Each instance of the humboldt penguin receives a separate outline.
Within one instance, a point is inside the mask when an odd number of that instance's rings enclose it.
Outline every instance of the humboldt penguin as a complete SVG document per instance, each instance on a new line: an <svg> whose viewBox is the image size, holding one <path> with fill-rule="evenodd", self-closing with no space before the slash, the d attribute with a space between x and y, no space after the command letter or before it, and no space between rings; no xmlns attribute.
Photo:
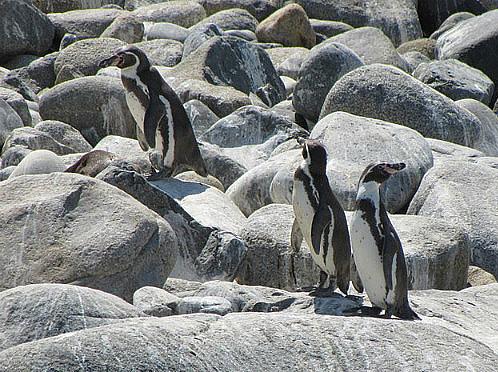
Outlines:
<svg viewBox="0 0 498 372"><path fill-rule="evenodd" d="M393 175L405 168L405 163L382 163L369 165L362 174L359 181L354 214L351 223L351 240L355 263L360 277L367 294L373 306L370 313L375 316L385 309L385 317L389 318L394 315L402 319L411 320L420 319L416 313L412 310L408 301L408 292L407 269L402 247L400 240L387 214L380 191L380 186Z"/></svg>
<svg viewBox="0 0 498 372"><path fill-rule="evenodd" d="M192 170L203 176L207 176L207 171L203 160L189 119L180 99L173 90L164 80L157 69L151 65L145 53L135 46L126 46L117 50L113 56L100 62L99 67L116 66L121 69L121 78L126 91L126 100L130 111L136 122L137 138L143 150L149 152L149 158L153 167L160 171L152 178L157 178L173 176L185 170Z"/></svg>
<svg viewBox="0 0 498 372"><path fill-rule="evenodd" d="M325 148L319 141L308 139L297 139L302 147L303 161L294 173L292 201L295 218L291 239L291 245L294 251L298 251L302 239L296 239L297 236L303 236L309 248L313 259L320 269L320 280L318 285L317 294L323 291L330 293L334 291L337 285L346 296L349 289L350 273L351 249L346 217L343 209L331 190L326 173L327 155Z"/></svg>

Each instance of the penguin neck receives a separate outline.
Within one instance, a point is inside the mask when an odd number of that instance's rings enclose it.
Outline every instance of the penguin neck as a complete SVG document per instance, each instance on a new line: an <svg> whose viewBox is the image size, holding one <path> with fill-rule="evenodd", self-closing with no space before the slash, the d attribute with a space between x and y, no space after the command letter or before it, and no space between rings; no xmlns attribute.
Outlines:
<svg viewBox="0 0 498 372"><path fill-rule="evenodd" d="M138 72L136 66L131 66L129 67L123 68L121 72L121 76L128 79L137 79L138 77Z"/></svg>
<svg viewBox="0 0 498 372"><path fill-rule="evenodd" d="M313 172L311 169L311 164L310 164L305 160L303 160L301 164L301 167L304 172L308 177L317 179L321 177L325 176L326 173L324 171L323 173L319 172L318 173L314 170Z"/></svg>
<svg viewBox="0 0 498 372"><path fill-rule="evenodd" d="M374 206L379 206L381 202L380 191L380 184L375 181L369 181L360 184L358 189L356 201L359 202L365 200L372 202Z"/></svg>

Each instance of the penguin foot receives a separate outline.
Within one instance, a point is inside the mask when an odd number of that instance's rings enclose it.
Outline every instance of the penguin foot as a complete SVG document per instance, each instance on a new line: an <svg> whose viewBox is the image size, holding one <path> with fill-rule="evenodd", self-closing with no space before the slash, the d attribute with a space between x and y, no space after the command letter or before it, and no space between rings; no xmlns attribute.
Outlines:
<svg viewBox="0 0 498 372"><path fill-rule="evenodd" d="M168 178L171 176L171 171L168 169L163 169L158 172L155 172L150 175L147 177L145 178L149 181L154 181L163 179Z"/></svg>
<svg viewBox="0 0 498 372"><path fill-rule="evenodd" d="M337 294L334 291L333 287L323 288L319 287L317 288L316 288L310 292L309 293L310 296L319 297L331 297Z"/></svg>
<svg viewBox="0 0 498 372"><path fill-rule="evenodd" d="M363 316L378 317L380 314L382 310L382 308L377 307L373 306L371 307L366 306L362 306L360 307L361 315Z"/></svg>

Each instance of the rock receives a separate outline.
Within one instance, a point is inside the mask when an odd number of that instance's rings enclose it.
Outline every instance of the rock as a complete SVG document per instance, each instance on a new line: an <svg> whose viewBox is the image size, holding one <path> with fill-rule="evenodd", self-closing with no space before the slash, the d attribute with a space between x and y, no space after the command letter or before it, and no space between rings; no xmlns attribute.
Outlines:
<svg viewBox="0 0 498 372"><path fill-rule="evenodd" d="M235 37L213 37L202 45L174 68L173 76L188 79L194 79L203 80L215 85L228 85L247 94L254 93L268 101L272 106L285 98L285 89L268 56L265 51L250 43ZM224 61L223 66L218 63L220 59Z"/></svg>
<svg viewBox="0 0 498 372"><path fill-rule="evenodd" d="M215 228L202 225L198 222L177 203L174 199L159 188L152 185L142 176L131 170L112 165L99 174L98 178L121 189L164 218L168 222L175 232L179 253L175 266L171 272L171 276L184 279L202 281L217 279L233 281L241 263L244 259L248 248L243 241L232 233ZM170 184L174 183L182 185L189 184L172 178ZM199 207L188 207L200 216ZM229 215L227 219L234 216L229 210ZM218 203L221 197L217 196ZM187 197L191 200L195 197ZM222 207L218 205L218 210Z"/></svg>
<svg viewBox="0 0 498 372"><path fill-rule="evenodd" d="M183 50L183 46L180 42L172 40L164 39L158 39L156 40L146 41L139 43L134 44L139 48L142 49L147 55L152 64L158 66L163 66L172 67L176 65L181 61Z"/></svg>
<svg viewBox="0 0 498 372"><path fill-rule="evenodd" d="M197 3L192 1L176 0L169 1L141 7L133 11L130 15L136 20L142 22L170 22L186 28L196 24L206 17L206 13L202 6Z"/></svg>
<svg viewBox="0 0 498 372"><path fill-rule="evenodd" d="M424 38L408 41L404 43L397 48L397 52L400 54L404 54L408 52L415 51L419 52L423 54L432 60L435 58L435 51L436 41L432 39Z"/></svg>
<svg viewBox="0 0 498 372"><path fill-rule="evenodd" d="M163 39L167 39L179 41L183 43L190 33L188 29L173 23L163 22L159 22L155 23L151 23L149 26L145 25L144 36L145 40Z"/></svg>
<svg viewBox="0 0 498 372"><path fill-rule="evenodd" d="M105 29L111 25L114 20L121 15L126 14L124 11L115 9L88 9L84 10L76 10L59 13L52 13L47 16L54 25L56 29L56 39L61 40L66 33L69 33L78 36L90 37L97 38L103 33Z"/></svg>
<svg viewBox="0 0 498 372"><path fill-rule="evenodd" d="M482 102L488 106L491 101L495 87L494 83L484 74L480 71L465 64L455 59L447 59L449 60L435 61L430 63L419 65L417 69L413 72L413 76L443 94L456 101L462 99L471 98Z"/></svg>
<svg viewBox="0 0 498 372"><path fill-rule="evenodd" d="M216 24L212 23L205 23L202 25L197 27L193 30L191 30L189 34L185 40L182 59L184 59L193 52L197 49L204 43L210 39L216 36L223 36L223 31Z"/></svg>
<svg viewBox="0 0 498 372"><path fill-rule="evenodd" d="M0 99L3 99L8 105L12 107L22 120L24 126L30 126L32 121L26 100L24 99L22 95L12 90L0 87Z"/></svg>
<svg viewBox="0 0 498 372"><path fill-rule="evenodd" d="M445 32L452 28L459 23L470 18L475 17L475 15L471 13L467 12L459 12L451 15L447 18L444 21L439 27L439 28L430 35L430 39L438 40L437 39L438 37Z"/></svg>
<svg viewBox="0 0 498 372"><path fill-rule="evenodd" d="M193 99L199 100L207 106L219 117L224 117L230 114L239 108L251 104L251 102L248 96L242 92L230 86L224 86L214 85L204 81L191 79L193 80L186 80L181 84L175 87L176 92L184 103Z"/></svg>
<svg viewBox="0 0 498 372"><path fill-rule="evenodd" d="M55 172L64 172L65 167L60 158L54 153L48 150L34 150L36 151L31 151L20 161L15 170L10 174L9 179L12 179L20 176L29 175L34 175L47 174ZM4 287L4 283L1 283L0 287ZM15 230L10 232L15 235ZM13 278L14 282L18 278ZM17 249L14 245L12 248Z"/></svg>
<svg viewBox="0 0 498 372"><path fill-rule="evenodd" d="M481 151L488 156L498 156L498 116L488 107L484 104L473 99L465 99L455 102L460 106L466 109L476 116L481 121L481 134L479 140L474 144L473 148Z"/></svg>
<svg viewBox="0 0 498 372"><path fill-rule="evenodd" d="M258 24L257 19L252 16L247 10L235 8L220 11L215 13L204 19L190 28L190 32L195 32L198 28L203 27L207 24L215 24L222 30L249 30L255 32Z"/></svg>
<svg viewBox="0 0 498 372"><path fill-rule="evenodd" d="M22 54L33 54L40 55L48 51L51 45L54 34L54 27L48 18L29 1L23 0L2 0L2 16L0 19L0 29L3 30L0 42L0 61Z"/></svg>
<svg viewBox="0 0 498 372"><path fill-rule="evenodd" d="M2 153L6 151L10 148L16 146L23 146L31 150L48 150L53 152L58 155L63 155L76 152L79 152L57 141L47 133L31 127L24 127L13 130L7 138L2 149Z"/></svg>
<svg viewBox="0 0 498 372"><path fill-rule="evenodd" d="M231 303L223 297L209 296L201 297L194 296L190 297L185 297L180 300L177 305L177 313L181 315L183 314L204 313L221 315L225 315L232 311L231 307Z"/></svg>
<svg viewBox="0 0 498 372"><path fill-rule="evenodd" d="M142 150L137 140L113 135L108 135L98 142L94 149L106 151L116 155L121 158L126 160L135 165L145 173L150 173L152 169L149 159L148 154Z"/></svg>
<svg viewBox="0 0 498 372"><path fill-rule="evenodd" d="M430 146L421 135L415 131L408 128L378 120L356 116L341 112L336 112L325 117L319 121L311 132L310 137L321 141L327 150L329 162L327 171L332 189L345 209L350 210L354 209L356 195L357 183L366 166L375 161L403 161L407 166L405 170L390 178L384 185L384 200L388 211L394 212L398 211L409 202L415 193L425 173L431 168L433 163ZM286 199L291 202L290 194ZM292 181L291 177L288 182Z"/></svg>
<svg viewBox="0 0 498 372"><path fill-rule="evenodd" d="M482 5L480 0L435 0L437 1L429 0L421 0L418 4L418 11L422 28L426 34L430 34L440 27L444 25L443 21L445 21L451 14L462 12L469 12L475 14L479 14L486 12L486 8Z"/></svg>
<svg viewBox="0 0 498 372"><path fill-rule="evenodd" d="M34 0L33 3L41 10L45 13L67 12L68 11L81 9L94 8L100 8L110 4L118 4L122 5L123 0L72 0Z"/></svg>
<svg viewBox="0 0 498 372"><path fill-rule="evenodd" d="M153 185L177 201L183 209L200 223L205 226L212 227L238 234L246 219L234 203L222 192L215 188L198 183L190 182L185 182L174 178L170 178L151 182Z"/></svg>
<svg viewBox="0 0 498 372"><path fill-rule="evenodd" d="M141 7L157 4L165 2L164 0L125 0L124 3L124 9L131 11Z"/></svg>
<svg viewBox="0 0 498 372"><path fill-rule="evenodd" d="M0 308L3 314L9 314L9 317L3 317L0 322L0 347L2 351L11 347L28 342L39 340L84 329L88 329L118 322L124 319L140 317L145 317L144 313L117 297L98 290L66 284L51 284L47 283L19 286L0 293Z"/></svg>
<svg viewBox="0 0 498 372"><path fill-rule="evenodd" d="M334 42L343 44L355 52L362 60L366 65L377 63L387 64L392 65L406 71L407 69L407 65L396 50L393 44L385 34L379 29L372 27L363 27L345 32L326 40L326 42Z"/></svg>
<svg viewBox="0 0 498 372"><path fill-rule="evenodd" d="M106 38L115 38L120 40L128 44L142 41L144 34L144 27L143 23L136 20L130 16L120 16L115 19L103 32L99 37Z"/></svg>
<svg viewBox="0 0 498 372"><path fill-rule="evenodd" d="M133 294L133 305L138 309L151 316L160 317L169 316L173 314L173 309L176 308L176 304L180 301L180 298L162 289L154 287L147 286L139 289Z"/></svg>
<svg viewBox="0 0 498 372"><path fill-rule="evenodd" d="M10 72L4 77L4 81L10 83L15 86L18 81L23 83L29 87L34 93L38 93L43 89L51 87L55 84L55 78L54 65L58 52L48 54L32 62L27 66Z"/></svg>
<svg viewBox="0 0 498 372"><path fill-rule="evenodd" d="M213 187L223 192L225 191L223 184L221 182L211 175L206 176L208 177L203 177L199 175L193 171L187 171L179 174L175 176L175 178L183 181L190 182L196 182L201 183L207 186Z"/></svg>
<svg viewBox="0 0 498 372"><path fill-rule="evenodd" d="M177 295L178 294L186 293L186 290L190 292L199 289L203 283L194 281L169 277L162 288L169 293Z"/></svg>
<svg viewBox="0 0 498 372"><path fill-rule="evenodd" d="M383 31L393 42L395 45L399 45L406 41L416 39L422 37L422 32L418 17L416 4L412 1L408 0L385 0L379 1L365 0L360 3L355 0L330 1L326 0L297 0L296 2L303 6L309 18L344 22L356 28L366 26L376 27Z"/></svg>
<svg viewBox="0 0 498 372"><path fill-rule="evenodd" d="M208 15L210 15L234 8L244 9L254 16L258 20L260 21L266 18L277 9L277 7L274 1L270 0L252 1L254 0L197 0L203 6L206 11Z"/></svg>
<svg viewBox="0 0 498 372"><path fill-rule="evenodd" d="M286 92L286 96L288 97L292 95L294 91L295 87L297 83L296 80L293 79L287 76L280 76L281 79L284 84L284 85Z"/></svg>
<svg viewBox="0 0 498 372"><path fill-rule="evenodd" d="M350 49L339 43L327 43L314 48L311 52L308 57L303 63L299 72L299 78L295 87L292 102L297 112L313 122L317 121L324 101L328 93L334 84L345 74L363 65L362 61L358 55Z"/></svg>
<svg viewBox="0 0 498 372"><path fill-rule="evenodd" d="M86 152L91 151L92 147L91 146L78 131L69 125L59 121L47 120L49 121L44 121L37 124L34 129L44 132L51 136L55 140L61 144L66 146L70 148L75 152Z"/></svg>
<svg viewBox="0 0 498 372"><path fill-rule="evenodd" d="M480 286L497 283L497 281L494 275L478 267L474 266L470 266L468 272L468 286L473 287Z"/></svg>
<svg viewBox="0 0 498 372"><path fill-rule="evenodd" d="M12 130L22 127L23 125L22 119L20 117L16 112L5 100L0 98L0 144L4 145L3 144Z"/></svg>
<svg viewBox="0 0 498 372"><path fill-rule="evenodd" d="M310 23L314 31L327 37L327 38L332 37L344 32L349 31L354 28L348 24L342 22L317 19L309 19Z"/></svg>
<svg viewBox="0 0 498 372"><path fill-rule="evenodd" d="M100 61L113 55L115 50L125 45L122 41L112 38L98 38L94 39L87 39L75 42L60 52L56 58L54 67L55 71L57 85L72 78L64 74L63 69L67 66L81 76L95 75L99 69L98 65Z"/></svg>
<svg viewBox="0 0 498 372"><path fill-rule="evenodd" d="M212 111L202 102L196 99L194 99L185 103L184 106L186 112L189 117L195 135L197 139L203 134L214 124L219 120L219 117Z"/></svg>
<svg viewBox="0 0 498 372"><path fill-rule="evenodd" d="M431 147L432 153L433 153L434 165L441 161L452 159L469 160L480 157L485 155L480 151L467 147L444 141L433 139L428 138L427 141Z"/></svg>
<svg viewBox="0 0 498 372"><path fill-rule="evenodd" d="M7 69L11 70L27 66L30 63L39 58L38 56L30 54L22 54L9 59L8 62L4 63L4 65Z"/></svg>
<svg viewBox="0 0 498 372"><path fill-rule="evenodd" d="M279 47L277 48L273 48L266 50L272 62L276 68L288 59L292 57L297 58L298 55L302 61L307 58L310 52L308 49L301 47Z"/></svg>
<svg viewBox="0 0 498 372"><path fill-rule="evenodd" d="M177 255L177 243L175 234L167 222L128 195L112 186L85 176L66 173L19 177L3 182L0 187L2 198L2 236L9 237L9 245L2 244L4 252L0 265L5 268L12 267L13 271L4 269L0 275L1 287L8 288L27 283L60 282L86 286L103 290L130 301L136 289L146 285L161 286L173 268ZM22 262L11 260L17 256L18 249L24 252ZM19 202L21 194L23 203Z"/></svg>
<svg viewBox="0 0 498 372"><path fill-rule="evenodd" d="M7 180L14 170L15 170L16 166L7 166L0 169L0 182L3 181Z"/></svg>
<svg viewBox="0 0 498 372"><path fill-rule="evenodd" d="M45 120L57 120L68 124L79 130L90 144L94 145L102 138L110 134L134 138L136 132L134 119L129 111L125 98L125 91L120 81L114 78L100 77L83 77L59 84L42 95L40 101L40 115Z"/></svg>
<svg viewBox="0 0 498 372"><path fill-rule="evenodd" d="M201 136L201 140L223 147L236 147L244 145L257 144L263 143L271 137L277 134L285 134L289 136L295 135L303 130L286 117L268 109L264 109L256 106L246 106L237 110L233 113L218 121Z"/></svg>
<svg viewBox="0 0 498 372"><path fill-rule="evenodd" d="M257 40L256 34L252 31L248 30L227 30L223 32L225 35L238 37L247 41L256 42Z"/></svg>
<svg viewBox="0 0 498 372"><path fill-rule="evenodd" d="M326 98L320 116L322 118L333 111L344 111L357 115L379 119L409 127L418 131L425 137L434 138L468 146L472 146L479 137L479 122L476 117L458 106L450 99L437 92L414 78L391 66L377 64L358 68L342 77L332 88Z"/></svg>
<svg viewBox="0 0 498 372"><path fill-rule="evenodd" d="M472 18L460 23L442 35L437 39L436 50L436 57L441 60L446 59L457 59L479 70L489 77L494 83L498 87L498 67L495 62L498 57L498 10L492 10L480 16Z"/></svg>
<svg viewBox="0 0 498 372"><path fill-rule="evenodd" d="M8 149L2 153L1 159L1 164L2 168L13 166L17 166L32 150L27 149L23 146L15 146Z"/></svg>
<svg viewBox="0 0 498 372"><path fill-rule="evenodd" d="M212 175L222 183L225 190L234 182L239 178L247 171L246 167L223 153L221 149L217 146L206 143L202 143L200 147L201 154L206 165L208 173Z"/></svg>
<svg viewBox="0 0 498 372"><path fill-rule="evenodd" d="M299 74L301 70L303 63L307 60L310 52L306 49L306 53L301 52L297 52L290 56L277 66L277 71L281 77L286 76L291 78L295 80L299 80ZM274 50L282 49L284 48L274 48Z"/></svg>
<svg viewBox="0 0 498 372"><path fill-rule="evenodd" d="M297 47L301 46L307 48L311 48L315 45L316 37L315 33L303 8L297 4L290 4L278 10L260 23L255 31L259 42L276 42L288 47Z"/></svg>
<svg viewBox="0 0 498 372"><path fill-rule="evenodd" d="M410 51L412 52L408 52L401 55L404 60L408 63L409 67L409 71L414 71L420 64L425 63L429 63L431 62L429 58L423 54L419 52L415 51Z"/></svg>
<svg viewBox="0 0 498 372"><path fill-rule="evenodd" d="M467 161L458 160L438 163L427 173L422 182L408 209L408 213L434 217L444 219L455 224L462 224L469 236L472 254L471 261L473 265L481 267L496 276L498 272L498 234L496 228L498 221L496 210L498 199L494 189L498 175L498 170L486 165L474 164Z"/></svg>

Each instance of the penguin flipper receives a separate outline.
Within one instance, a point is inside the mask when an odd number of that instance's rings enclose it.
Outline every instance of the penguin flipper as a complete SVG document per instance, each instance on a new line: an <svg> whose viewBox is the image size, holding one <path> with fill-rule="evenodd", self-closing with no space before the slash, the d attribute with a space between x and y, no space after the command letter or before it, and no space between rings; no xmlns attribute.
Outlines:
<svg viewBox="0 0 498 372"><path fill-rule="evenodd" d="M386 283L387 290L389 291L393 290L393 261L396 259L399 249L400 245L399 240L395 239L390 229L386 229L383 245L383 255L382 259L383 265L384 276Z"/></svg>
<svg viewBox="0 0 498 372"><path fill-rule="evenodd" d="M155 100L151 99L148 107L145 113L144 120L144 133L146 142L151 148L155 148L155 141L156 131L159 124L166 116L161 104Z"/></svg>
<svg viewBox="0 0 498 372"><path fill-rule="evenodd" d="M312 247L316 254L320 254L321 248L322 236L327 229L330 235L333 230L331 224L331 212L327 205L321 205L315 214L313 218L311 229L311 238L313 247ZM324 247L328 246L328 238L327 241L324 241Z"/></svg>
<svg viewBox="0 0 498 372"><path fill-rule="evenodd" d="M291 248L292 254L296 254L299 252L303 239L303 235L296 218L294 218L294 221L292 226L291 235Z"/></svg>
<svg viewBox="0 0 498 372"><path fill-rule="evenodd" d="M350 274L352 283L354 287L359 293L363 293L364 289L361 279L354 260L354 256L353 255L351 259L350 270Z"/></svg>
<svg viewBox="0 0 498 372"><path fill-rule="evenodd" d="M149 145L148 145L144 134L138 125L136 127L136 131L137 139L141 148L143 151L147 151L149 149Z"/></svg>

